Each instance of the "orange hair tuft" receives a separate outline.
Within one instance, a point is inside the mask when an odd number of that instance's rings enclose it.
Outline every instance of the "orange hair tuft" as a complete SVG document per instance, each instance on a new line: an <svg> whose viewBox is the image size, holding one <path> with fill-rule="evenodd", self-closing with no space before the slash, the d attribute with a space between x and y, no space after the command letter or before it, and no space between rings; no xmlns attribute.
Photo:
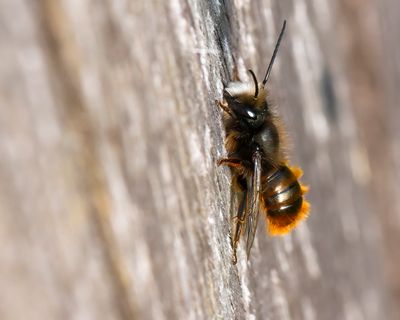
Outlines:
<svg viewBox="0 0 400 320"><path fill-rule="evenodd" d="M304 194L308 192L309 191L309 187L304 185L299 186L301 187L302 194Z"/></svg>
<svg viewBox="0 0 400 320"><path fill-rule="evenodd" d="M298 212L294 215L272 216L267 215L268 225L268 233L272 236L279 236L284 235L288 233L297 226L299 222L303 220L308 216L310 209L310 204L304 199L302 205Z"/></svg>
<svg viewBox="0 0 400 320"><path fill-rule="evenodd" d="M296 166L289 166L289 168L293 173L297 179L299 179L303 176L303 172L301 168Z"/></svg>

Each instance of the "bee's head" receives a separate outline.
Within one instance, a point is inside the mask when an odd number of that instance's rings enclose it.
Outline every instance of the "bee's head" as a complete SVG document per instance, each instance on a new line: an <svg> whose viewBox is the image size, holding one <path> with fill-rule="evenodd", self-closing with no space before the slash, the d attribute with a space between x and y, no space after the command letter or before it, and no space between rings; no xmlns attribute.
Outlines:
<svg viewBox="0 0 400 320"><path fill-rule="evenodd" d="M267 112L268 106L266 99L266 91L263 84L257 82L256 78L253 72L250 69L250 72L253 77L254 83L244 82L236 81L238 82L230 82L224 90L224 97L230 109L235 117L248 126L255 129L262 125L264 123Z"/></svg>
<svg viewBox="0 0 400 320"><path fill-rule="evenodd" d="M265 86L269 78L274 61L286 27L286 19L284 22L268 67L264 78L262 82L259 84L253 71L249 70L253 80L253 83L248 82L246 83L238 81L234 82L231 82L225 87L223 95L230 109L235 117L251 128L257 129L263 124L269 112L268 108L268 104L266 100L266 91Z"/></svg>

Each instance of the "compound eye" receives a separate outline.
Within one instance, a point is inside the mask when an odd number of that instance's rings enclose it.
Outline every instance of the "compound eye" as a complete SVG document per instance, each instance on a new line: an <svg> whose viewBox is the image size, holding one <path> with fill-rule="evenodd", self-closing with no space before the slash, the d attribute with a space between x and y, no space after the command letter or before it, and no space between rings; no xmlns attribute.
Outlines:
<svg viewBox="0 0 400 320"><path fill-rule="evenodd" d="M234 100L230 107L231 107L231 109L238 117L251 120L255 120L257 118L257 114L256 111L240 102L236 100Z"/></svg>
<svg viewBox="0 0 400 320"><path fill-rule="evenodd" d="M256 116L256 114L252 111L248 109L247 111L246 109L247 116L252 119L254 119Z"/></svg>

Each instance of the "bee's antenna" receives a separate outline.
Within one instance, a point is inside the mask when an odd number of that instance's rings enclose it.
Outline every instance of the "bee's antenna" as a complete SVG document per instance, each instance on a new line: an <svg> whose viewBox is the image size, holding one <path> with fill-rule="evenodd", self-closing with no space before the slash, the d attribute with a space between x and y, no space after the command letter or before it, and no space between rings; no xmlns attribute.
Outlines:
<svg viewBox="0 0 400 320"><path fill-rule="evenodd" d="M280 33L271 59L267 70L266 74L262 83L262 84L264 87L269 78L274 61L277 54L278 49L284 33L286 26L286 21L285 19Z"/></svg>
<svg viewBox="0 0 400 320"><path fill-rule="evenodd" d="M258 82L256 76L252 70L248 70L252 76L255 86L255 91L254 98L257 98L259 89L258 88Z"/></svg>

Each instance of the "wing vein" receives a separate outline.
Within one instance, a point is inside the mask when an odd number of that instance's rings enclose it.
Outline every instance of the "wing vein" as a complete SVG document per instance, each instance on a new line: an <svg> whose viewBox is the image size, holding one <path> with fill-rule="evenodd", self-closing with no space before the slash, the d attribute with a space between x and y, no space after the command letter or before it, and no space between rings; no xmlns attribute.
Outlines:
<svg viewBox="0 0 400 320"><path fill-rule="evenodd" d="M259 217L260 198L261 180L261 175L262 171L261 164L261 154L259 150L256 150L253 155L253 166L254 166L252 179L251 180L250 191L248 194L248 206L247 221L246 225L247 233L246 250L247 256L249 259L251 249L253 245L258 223Z"/></svg>

